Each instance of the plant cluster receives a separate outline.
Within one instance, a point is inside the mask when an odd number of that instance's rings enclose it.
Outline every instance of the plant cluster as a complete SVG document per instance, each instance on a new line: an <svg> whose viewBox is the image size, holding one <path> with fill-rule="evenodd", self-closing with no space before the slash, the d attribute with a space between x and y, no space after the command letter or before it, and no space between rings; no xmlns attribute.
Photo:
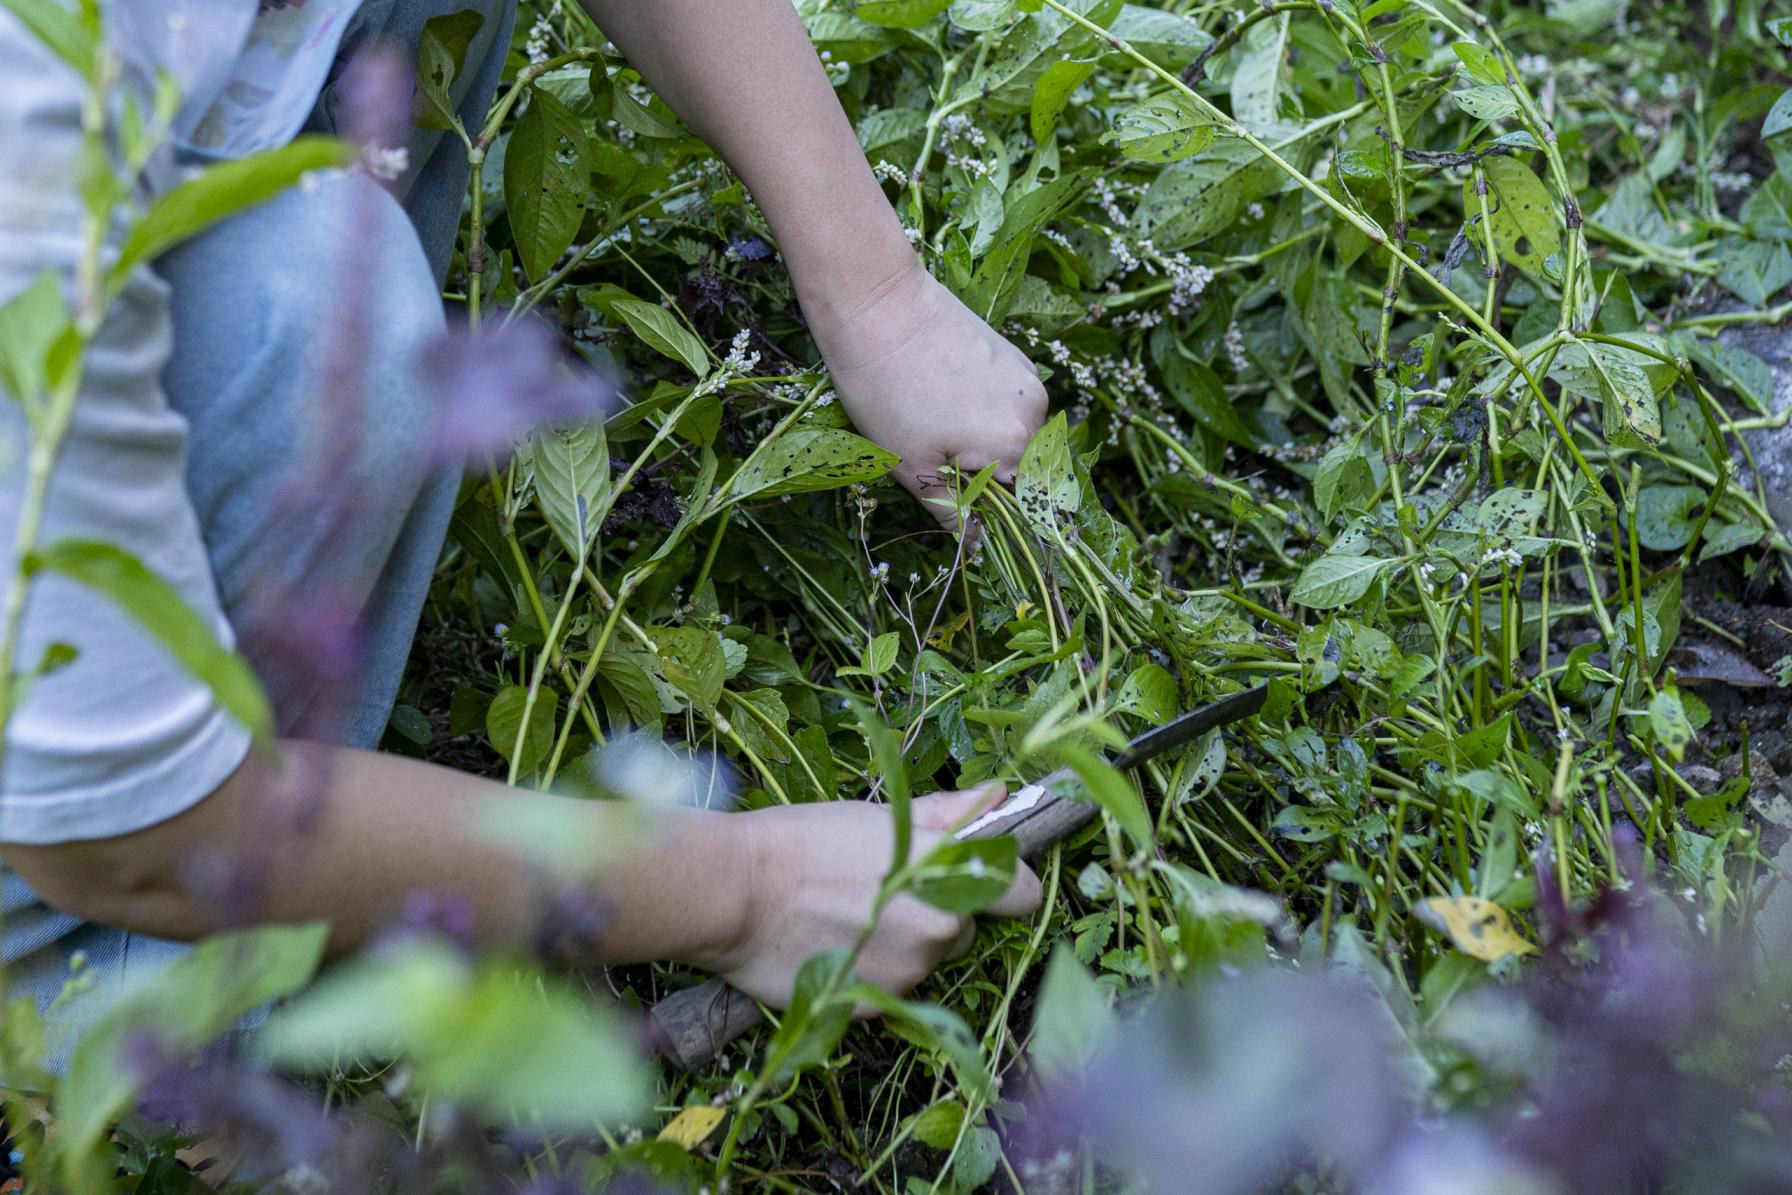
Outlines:
<svg viewBox="0 0 1792 1195"><path fill-rule="evenodd" d="M625 384L631 400L604 421L539 430L468 478L388 747L595 799L677 791L744 806L874 795L903 819L909 794L1075 768L1102 818L1041 861L1047 906L1030 924L989 923L971 953L903 1002L854 984L847 951L812 959L789 1011L694 1075L648 1074L620 1033L632 1013L701 977L641 967L590 985L607 1013L514 960L476 960L455 944L453 909L425 908L395 942L299 998L262 1037L271 1056L313 1072L353 1112L323 1123L250 1069L187 1070L179 1053L310 974L317 938L264 932L215 943L161 993L226 992L180 1023L90 1053L92 1090L59 1086L52 1111L86 1150L147 1085L166 1123L239 1129L288 1167L347 1187L576 1189L647 1180L673 1188L943 1190L1436 1190L1478 1165L1494 1190L1780 1189L1786 1087L1778 997L1747 956L1792 813L1735 709L1683 682L1767 683L1742 640L1685 656L1699 601L1772 591L1788 549L1745 435L1780 428L1768 363L1719 333L1785 317L1772 301L1792 280L1792 25L1757 0L1670 7L1613 1L1273 0L1247 5L1066 0L797 0L862 146L930 271L1035 359L1056 406L1007 489L986 472L956 480L957 537L883 478L895 460L849 428L753 199L572 5L525 4L505 89L483 128L461 127L445 100L468 30L449 17L425 35L422 89L476 167L449 296L468 316L462 383L527 408L514 429L558 419L526 328L538 322ZM1263 713L1125 775L1102 758L1181 710L1262 682ZM989 845L893 872L886 886L968 909L1000 892L1015 856ZM125 1169L177 1181L139 1126ZM633 727L690 752L682 765L620 739ZM1577 1147L1638 1108L1615 1147ZM30 1053L21 1011L7 1057ZM46 389L12 364L9 389Z"/></svg>

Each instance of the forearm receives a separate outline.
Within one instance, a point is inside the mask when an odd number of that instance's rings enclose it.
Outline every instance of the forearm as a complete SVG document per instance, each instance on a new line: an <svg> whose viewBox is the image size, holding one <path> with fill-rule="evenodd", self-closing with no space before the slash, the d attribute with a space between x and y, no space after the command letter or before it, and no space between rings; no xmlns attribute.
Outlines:
<svg viewBox="0 0 1792 1195"><path fill-rule="evenodd" d="M824 338L889 285L916 269L916 257L872 173L790 0L582 0L586 8L660 96L734 167L769 220L809 321Z"/></svg>
<svg viewBox="0 0 1792 1195"><path fill-rule="evenodd" d="M353 949L399 918L412 893L427 892L465 900L484 943L523 946L537 935L547 900L561 885L502 845L493 827L500 815L583 839L578 852L595 861L586 876L604 914L600 961L617 963L656 958L704 963L733 940L750 876L742 819L693 811L673 811L648 818L619 803L579 801L521 790L403 758L312 744L282 744L279 774L253 759L209 798L168 822L119 838L46 847L4 847L5 859L49 901L90 919L160 937L192 940L247 914L264 922L328 921L333 952ZM196 878L218 874L220 864L245 870L247 910L221 908L218 893Z"/></svg>

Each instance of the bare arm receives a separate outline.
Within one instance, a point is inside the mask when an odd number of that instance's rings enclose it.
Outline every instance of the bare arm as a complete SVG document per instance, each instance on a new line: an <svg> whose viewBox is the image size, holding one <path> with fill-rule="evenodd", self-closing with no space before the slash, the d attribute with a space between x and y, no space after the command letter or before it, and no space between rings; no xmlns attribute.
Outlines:
<svg viewBox="0 0 1792 1195"><path fill-rule="evenodd" d="M971 471L996 462L1006 480L1046 412L1046 394L1027 358L944 289L922 267L866 162L791 0L582 0L587 9L657 92L731 163L770 222L816 340L833 373L844 406L860 430L904 459L895 475L923 500L944 495L943 466L954 464Z"/></svg>
<svg viewBox="0 0 1792 1195"><path fill-rule="evenodd" d="M493 815L503 812L565 818L589 841L594 860L637 838L633 848L603 862L602 892L611 914L603 952L611 962L636 961L651 957L701 960L739 934L742 902L692 902L679 896L707 885L744 893L750 872L740 828L720 814L674 810L645 833L626 804L572 800L531 792L399 757L314 744L283 742L279 774L253 756L214 794L174 819L119 838L45 846L6 846L5 858L48 902L95 921L161 937L191 939L218 930L231 911L196 896L220 866L249 866L255 916L271 922L329 921L332 951L349 951L397 918L409 894L425 891L463 896L476 913L476 933L489 944L526 944L541 915L544 882L514 852L494 844Z"/></svg>
<svg viewBox="0 0 1792 1195"><path fill-rule="evenodd" d="M879 289L895 285L918 269L915 255L872 173L790 0L584 0L585 7L660 96L736 170L772 226L808 319L821 337L839 333Z"/></svg>
<svg viewBox="0 0 1792 1195"><path fill-rule="evenodd" d="M182 815L127 836L49 846L5 845L0 854L48 903L97 922L162 937L191 940L250 915L263 922L328 921L333 951L349 951L398 919L412 892L461 896L474 912L476 933L490 945L528 944L540 928L544 892L539 873L493 839L494 813L533 815L573 837L573 850L594 860L588 877L605 917L592 962L678 961L720 972L748 993L777 1004L787 998L796 967L812 953L852 942L867 919L892 848L889 810L856 800L728 814L686 810L638 811L624 804L570 799L518 789L412 760L338 747L281 743L278 775L252 756L222 787ZM860 965L861 975L899 991L911 986L965 938L970 923L905 898L887 909ZM917 849L999 797L999 793L939 794L916 803ZM258 892L249 911L225 908L204 881L224 864L247 860ZM1038 903L1038 881L1023 873L994 912L1022 913Z"/></svg>

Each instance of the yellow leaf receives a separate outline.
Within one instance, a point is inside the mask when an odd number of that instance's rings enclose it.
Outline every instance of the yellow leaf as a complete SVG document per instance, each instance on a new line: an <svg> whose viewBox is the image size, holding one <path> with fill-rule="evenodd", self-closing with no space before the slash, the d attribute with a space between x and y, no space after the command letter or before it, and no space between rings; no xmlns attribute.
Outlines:
<svg viewBox="0 0 1792 1195"><path fill-rule="evenodd" d="M1033 610L1037 609L1030 600L1022 600L1015 606L1015 616L1016 620L1025 620Z"/></svg>
<svg viewBox="0 0 1792 1195"><path fill-rule="evenodd" d="M942 650L949 650L957 633L966 627L970 620L970 612L966 610L938 628L926 638L927 646Z"/></svg>
<svg viewBox="0 0 1792 1195"><path fill-rule="evenodd" d="M1414 911L1420 921L1431 928L1446 935L1457 949L1476 958L1491 962L1510 954L1536 953L1536 947L1518 935L1506 911L1495 903L1480 897L1464 896L1460 897L1434 897L1419 901Z"/></svg>
<svg viewBox="0 0 1792 1195"><path fill-rule="evenodd" d="M675 1142L687 1150L695 1150L716 1128L726 1116L727 1110L725 1106L702 1104L684 1108L658 1133L658 1139Z"/></svg>

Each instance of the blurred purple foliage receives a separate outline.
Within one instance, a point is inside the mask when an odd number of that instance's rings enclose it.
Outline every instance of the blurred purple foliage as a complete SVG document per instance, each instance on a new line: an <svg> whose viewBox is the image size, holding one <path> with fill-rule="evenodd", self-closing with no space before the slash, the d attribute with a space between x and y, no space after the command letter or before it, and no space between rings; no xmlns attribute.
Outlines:
<svg viewBox="0 0 1792 1195"><path fill-rule="evenodd" d="M535 321L521 321L491 332L451 335L425 357L425 369L441 400L432 443L432 458L442 464L482 463L488 455L505 456L519 438L542 427L583 422L604 417L614 406L618 391L614 384L586 367L576 367L567 361L552 330Z"/></svg>
<svg viewBox="0 0 1792 1195"><path fill-rule="evenodd" d="M1262 969L1169 993L1123 1024L1083 1077L1032 1100L1010 1143L1037 1173L1048 1173L1081 1145L1150 1192L1228 1195L1283 1189L1357 1191L1378 1195L1595 1195L1664 1190L1758 1194L1792 1190L1792 1044L1783 1013L1792 990L1785 967L1712 944L1670 901L1635 881L1573 909L1541 899L1546 953L1514 984L1489 981L1458 996L1422 1028L1402 1021L1369 984L1289 969ZM1547 864L1539 867L1539 892L1554 889ZM1323 1186L1288 1186L1300 1174ZM1450 1077L1415 1085L1414 1075ZM1633 846L1630 875L1642 874Z"/></svg>

